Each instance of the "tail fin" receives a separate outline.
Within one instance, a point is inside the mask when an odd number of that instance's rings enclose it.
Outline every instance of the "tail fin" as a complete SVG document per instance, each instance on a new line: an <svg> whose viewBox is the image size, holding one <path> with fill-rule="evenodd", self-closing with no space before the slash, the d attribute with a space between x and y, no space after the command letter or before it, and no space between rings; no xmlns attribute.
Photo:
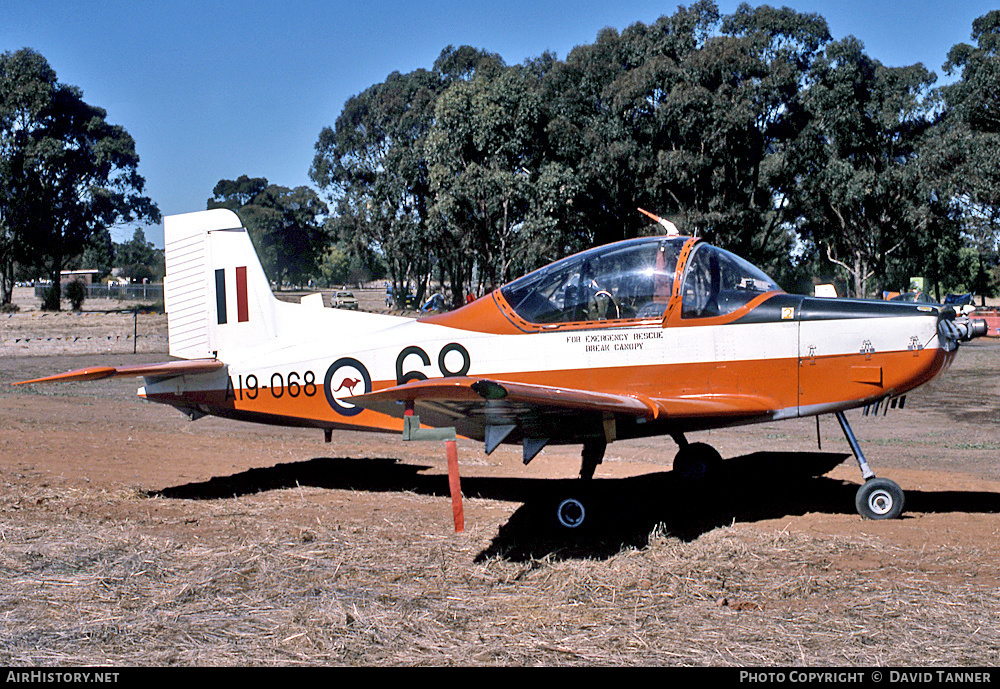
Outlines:
<svg viewBox="0 0 1000 689"><path fill-rule="evenodd" d="M185 359L220 357L220 353L237 345L241 348L251 347L272 339L275 334L275 298L247 232L236 214L226 208L166 217L164 224L166 271L164 297L168 320L169 355Z"/></svg>

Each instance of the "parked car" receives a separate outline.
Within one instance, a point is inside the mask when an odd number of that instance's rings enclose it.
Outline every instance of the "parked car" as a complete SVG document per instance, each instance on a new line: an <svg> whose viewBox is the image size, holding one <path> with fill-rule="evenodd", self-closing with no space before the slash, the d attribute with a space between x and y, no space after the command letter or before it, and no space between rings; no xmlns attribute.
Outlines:
<svg viewBox="0 0 1000 689"><path fill-rule="evenodd" d="M334 292L331 298L331 306L335 308L341 308L355 310L359 309L357 298L349 291L343 290Z"/></svg>

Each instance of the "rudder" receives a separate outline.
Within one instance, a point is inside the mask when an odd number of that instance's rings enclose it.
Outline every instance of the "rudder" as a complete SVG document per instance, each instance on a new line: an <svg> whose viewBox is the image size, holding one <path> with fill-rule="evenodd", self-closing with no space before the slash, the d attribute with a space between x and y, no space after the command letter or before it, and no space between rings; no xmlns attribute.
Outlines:
<svg viewBox="0 0 1000 689"><path fill-rule="evenodd" d="M222 358L228 349L252 347L274 337L274 297L248 234L236 214L226 208L166 217L164 224L166 270L164 297L168 320L169 355L184 359Z"/></svg>

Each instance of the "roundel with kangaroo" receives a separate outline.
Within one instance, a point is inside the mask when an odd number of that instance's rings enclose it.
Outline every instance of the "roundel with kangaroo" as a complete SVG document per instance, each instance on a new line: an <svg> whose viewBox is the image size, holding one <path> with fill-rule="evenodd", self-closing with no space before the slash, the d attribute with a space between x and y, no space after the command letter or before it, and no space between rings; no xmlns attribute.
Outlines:
<svg viewBox="0 0 1000 689"><path fill-rule="evenodd" d="M363 363L352 357L345 357L337 360L327 370L324 381L324 389L327 400L333 410L344 416L354 416L362 412L363 408L349 403L344 399L372 391L371 375Z"/></svg>

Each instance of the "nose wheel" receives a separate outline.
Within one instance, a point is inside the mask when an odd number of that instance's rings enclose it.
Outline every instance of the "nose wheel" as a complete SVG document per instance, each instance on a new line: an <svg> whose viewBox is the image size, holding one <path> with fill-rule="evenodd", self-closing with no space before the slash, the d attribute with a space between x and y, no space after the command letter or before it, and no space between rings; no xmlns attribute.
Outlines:
<svg viewBox="0 0 1000 689"><path fill-rule="evenodd" d="M857 492L855 500L855 505L858 512L863 518L875 520L898 518L902 513L904 505L904 494L901 488L891 480L880 478L871 478L862 485Z"/></svg>

